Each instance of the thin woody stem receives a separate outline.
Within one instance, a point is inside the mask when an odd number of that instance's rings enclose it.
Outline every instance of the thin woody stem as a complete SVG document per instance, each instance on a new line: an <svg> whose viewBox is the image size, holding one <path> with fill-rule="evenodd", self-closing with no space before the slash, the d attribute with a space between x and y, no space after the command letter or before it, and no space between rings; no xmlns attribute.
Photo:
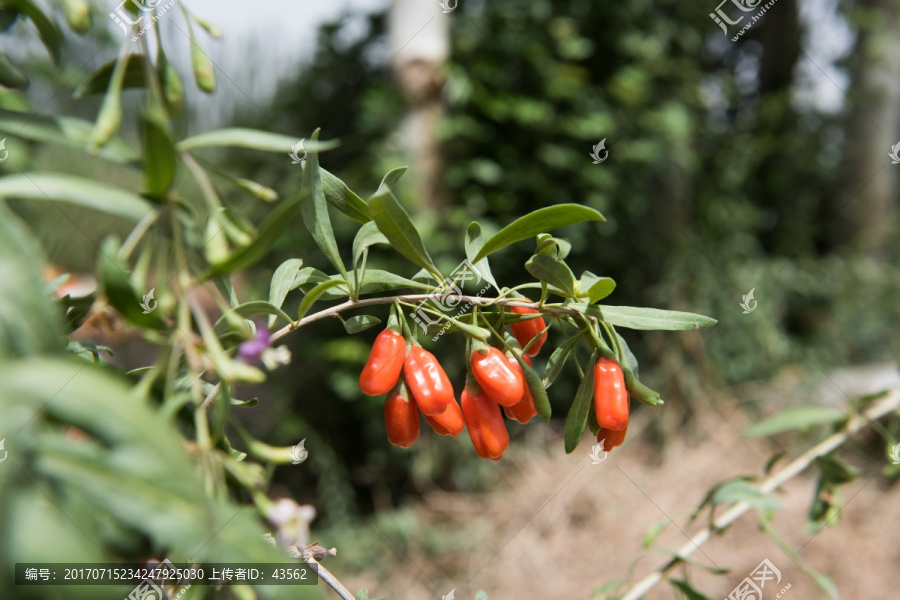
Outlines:
<svg viewBox="0 0 900 600"><path fill-rule="evenodd" d="M828 454L843 444L852 435L878 419L900 408L900 389L894 389L874 404L868 411L851 417L843 428L813 447L782 469L768 477L755 487L764 494L769 494L802 472L817 458ZM682 562L711 538L713 533L724 529L750 510L753 506L740 500L713 521L712 525L705 528L693 536L690 541L683 545L675 557L658 570L648 575L630 588L620 600L638 600L662 580L667 572Z"/></svg>
<svg viewBox="0 0 900 600"><path fill-rule="evenodd" d="M276 341L289 333L298 329L303 326L322 319L334 316L344 311L371 306L390 304L397 300L401 302L416 302L435 298L432 294L414 294L410 295L371 298L360 300L350 300L307 316L294 324L286 326L272 334L271 341ZM575 309L569 309L545 306L541 307L539 303L523 301L515 299L495 298L490 298L474 296L459 296L460 301L482 306L496 305L507 306L512 306L538 309L545 313L555 315L583 315L584 313ZM591 320L597 320L594 316L584 315Z"/></svg>

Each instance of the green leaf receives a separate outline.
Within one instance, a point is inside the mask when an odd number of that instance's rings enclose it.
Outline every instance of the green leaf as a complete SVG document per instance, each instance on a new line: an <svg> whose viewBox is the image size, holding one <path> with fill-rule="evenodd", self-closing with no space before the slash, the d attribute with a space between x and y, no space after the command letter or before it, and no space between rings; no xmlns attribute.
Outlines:
<svg viewBox="0 0 900 600"><path fill-rule="evenodd" d="M334 279L341 280L341 277L331 277L319 270L312 267L305 267L296 275L291 289L296 289L300 288L305 294L312 289L319 283Z"/></svg>
<svg viewBox="0 0 900 600"><path fill-rule="evenodd" d="M362 226L357 233L354 239L352 248L353 256L353 264L355 268L359 265L363 252L371 246L375 244L390 244L387 238L378 229L377 224L373 221L369 221Z"/></svg>
<svg viewBox="0 0 900 600"><path fill-rule="evenodd" d="M651 547L669 524L672 522L670 518L665 518L652 525L647 531L643 540L643 546L647 548Z"/></svg>
<svg viewBox="0 0 900 600"><path fill-rule="evenodd" d="M847 414L837 409L824 406L806 406L789 409L762 421L746 429L743 433L744 437L761 436L767 436L786 431L798 429L805 430L817 425L838 423L847 419Z"/></svg>
<svg viewBox="0 0 900 600"><path fill-rule="evenodd" d="M365 201L356 194L341 180L326 170L320 167L320 176L324 193L327 201L344 214L359 223L364 224L371 221Z"/></svg>
<svg viewBox="0 0 900 600"><path fill-rule="evenodd" d="M13 89L23 89L27 88L29 81L25 73L18 68L8 57L5 53L0 53L0 85Z"/></svg>
<svg viewBox="0 0 900 600"><path fill-rule="evenodd" d="M347 333L352 335L364 331L381 323L381 320L376 317L368 315L358 315L343 321L344 326Z"/></svg>
<svg viewBox="0 0 900 600"><path fill-rule="evenodd" d="M293 221L299 209L301 198L297 197L281 203L266 217L260 225L252 242L248 245L240 248L223 261L213 264L203 279L208 279L221 274L234 272L249 267L268 255L270 249L275 243L283 232ZM224 235L223 231L218 235Z"/></svg>
<svg viewBox="0 0 900 600"><path fill-rule="evenodd" d="M264 526L254 510L207 495L177 426L119 377L105 369L75 360L41 358L13 361L0 365L0 410L6 427L16 431L28 425L32 435L22 436L18 452L9 455L22 476L4 480L4 500L18 499L14 504L4 502L5 516L9 518L5 532L17 539L31 539L50 530L52 543L20 545L22 559L61 561L79 547L71 545L68 535L58 535L57 523L63 522L78 539L91 540L79 556L97 563L112 547L137 548L142 544L165 549L170 557L191 557L202 563L221 562L283 563L284 553L263 540ZM264 600L311 600L320 596L313 586L261 586L256 589ZM69 424L88 434L75 445L64 436ZM80 595L75 591L64 596L86 600L102 596L96 592ZM33 481L46 483L41 492L32 497Z"/></svg>
<svg viewBox="0 0 900 600"><path fill-rule="evenodd" d="M272 152L283 153L287 156L299 139L280 134L245 128L225 128L200 134L183 140L176 145L179 150L188 150L207 147L237 147ZM316 153L332 149L340 145L336 140L323 142L314 139L310 141L304 141L304 149L309 152Z"/></svg>
<svg viewBox="0 0 900 600"><path fill-rule="evenodd" d="M0 32L7 31L15 22L18 16L18 12L16 10L8 8L0 8Z"/></svg>
<svg viewBox="0 0 900 600"><path fill-rule="evenodd" d="M566 454L570 454L576 449L586 429L590 409L592 405L594 376L594 370L588 368L576 392L575 398L570 409L566 420L564 437ZM595 350L588 364L595 364L599 353Z"/></svg>
<svg viewBox="0 0 900 600"><path fill-rule="evenodd" d="M260 315L269 315L282 318L289 324L293 322L289 316L279 308L268 302L264 301L251 301L233 308L217 320L214 328L218 331L222 331L222 327L226 324L231 316L237 315L244 318L248 318Z"/></svg>
<svg viewBox="0 0 900 600"><path fill-rule="evenodd" d="M525 264L526 270L533 276L540 281L547 283L561 291L564 296L569 297L575 297L574 283L575 281L573 274L569 268L564 262L553 257L547 254L535 254Z"/></svg>
<svg viewBox="0 0 900 600"><path fill-rule="evenodd" d="M549 359L545 368L542 383L545 389L549 389L562 370L566 362L584 333L581 332L576 335L568 339L562 344L554 350Z"/></svg>
<svg viewBox="0 0 900 600"><path fill-rule="evenodd" d="M72 117L47 117L0 110L0 131L28 140L54 144L83 151L88 150L94 123L86 120ZM96 152L96 156L120 164L136 162L140 159L140 154L117 137L112 139Z"/></svg>
<svg viewBox="0 0 900 600"><path fill-rule="evenodd" d="M298 311L298 320L303 318L315 302L329 289L338 285L346 285L345 281L338 279L333 279L319 284L304 296Z"/></svg>
<svg viewBox="0 0 900 600"><path fill-rule="evenodd" d="M465 249L467 258L474 266L483 279L499 290L499 287L492 274L489 263L486 257L477 262L473 260L484 245L484 239L480 224L474 221L467 227L465 241Z"/></svg>
<svg viewBox="0 0 900 600"><path fill-rule="evenodd" d="M141 304L149 305L134 288L126 265L118 259L119 243L114 237L109 237L102 243L98 256L98 271L103 288L111 306L130 322L138 326L161 330L166 328L158 312L154 311L145 314Z"/></svg>
<svg viewBox="0 0 900 600"><path fill-rule="evenodd" d="M588 271L584 271L579 282L579 290L578 297L588 297L588 304L595 304L612 293L616 286L615 280L607 277L599 277Z"/></svg>
<svg viewBox="0 0 900 600"><path fill-rule="evenodd" d="M839 600L839 592L832 579L816 570L807 564L797 552L772 528L770 523L765 519L759 519L760 525L770 538L787 555L792 559L799 568L812 578L821 589L833 600Z"/></svg>
<svg viewBox="0 0 900 600"><path fill-rule="evenodd" d="M394 248L417 266L426 269L434 275L439 276L439 272L428 253L417 230L406 211L389 189L382 189L369 200L368 207L369 214Z"/></svg>
<svg viewBox="0 0 900 600"><path fill-rule="evenodd" d="M303 167L303 200L300 205L304 223L306 227L323 253L346 280L347 273L339 252L332 228L328 207L322 186L318 162L318 154L310 151ZM316 143L319 133L318 129L312 133L312 141Z"/></svg>
<svg viewBox="0 0 900 600"><path fill-rule="evenodd" d="M45 291L41 275L43 251L29 228L4 203L0 201L0 271L3 281L0 287L0 363L9 355L45 354L60 351L59 336L63 333L59 310ZM88 306L94 302L88 300Z"/></svg>
<svg viewBox="0 0 900 600"><path fill-rule="evenodd" d="M52 21L33 3L29 0L7 0L5 3L8 7L13 8L29 17L34 24L44 45L51 55L55 63L59 64L61 56L62 35L57 25Z"/></svg>
<svg viewBox="0 0 900 600"><path fill-rule="evenodd" d="M516 355L516 358L523 371L526 384L532 396L537 414L548 424L552 413L546 389L538 375L520 356Z"/></svg>
<svg viewBox="0 0 900 600"><path fill-rule="evenodd" d="M562 204L539 209L518 219L490 238L476 256L474 263L509 245L536 235L540 233L587 221L605 221L603 215L596 210L577 204Z"/></svg>
<svg viewBox="0 0 900 600"><path fill-rule="evenodd" d="M388 172L384 177L378 189L386 188L392 191L394 187L401 177L404 175L408 168L405 166L396 168Z"/></svg>
<svg viewBox="0 0 900 600"><path fill-rule="evenodd" d="M174 181L176 170L176 153L174 145L165 127L146 116L142 116L141 120L144 151L144 183L149 195L159 198L164 197Z"/></svg>
<svg viewBox="0 0 900 600"><path fill-rule="evenodd" d="M673 586L684 594L687 600L708 600L708 598L694 589L686 579L683 580L669 579L669 581Z"/></svg>
<svg viewBox="0 0 900 600"><path fill-rule="evenodd" d="M0 197L11 197L42 201L64 202L104 212L136 222L148 214L153 210L151 204L139 196L110 186L75 176L56 174L30 173L0 178Z"/></svg>
<svg viewBox="0 0 900 600"><path fill-rule="evenodd" d="M112 60L95 71L82 81L72 94L73 99L79 99L89 94L103 94L107 91L117 60ZM141 54L132 53L126 56L124 60L126 61L123 81L122 88L142 88L146 85Z"/></svg>
<svg viewBox="0 0 900 600"><path fill-rule="evenodd" d="M564 239L554 237L550 234L545 233L537 234L537 243L534 252L535 254L539 253L550 254L561 260L565 259L571 251L571 243Z"/></svg>
<svg viewBox="0 0 900 600"><path fill-rule="evenodd" d="M636 379L638 376L639 365L637 360L624 338L616 331L616 337L624 356L624 365L626 368L631 370Z"/></svg>
<svg viewBox="0 0 900 600"><path fill-rule="evenodd" d="M294 289L294 281L301 268L303 263L302 259L288 259L277 268L272 277L270 284L269 303L280 310L290 290ZM268 326L271 328L275 320L274 314L269 320Z"/></svg>
<svg viewBox="0 0 900 600"><path fill-rule="evenodd" d="M851 482L858 477L858 472L853 468L835 456L829 455L816 457L814 462L821 471L823 479L830 485L839 485Z"/></svg>
<svg viewBox="0 0 900 600"><path fill-rule="evenodd" d="M783 508L782 502L766 494L750 483L742 480L732 481L718 488L713 496L711 501L713 505L738 502L745 502L752 506L765 512L774 511Z"/></svg>
<svg viewBox="0 0 900 600"><path fill-rule="evenodd" d="M489 600L488 596L487 595L483 590L479 590L476 594L474 600Z"/></svg>
<svg viewBox="0 0 900 600"><path fill-rule="evenodd" d="M602 313L604 321L613 325L638 330L690 330L713 325L718 321L708 317L691 313L650 308L621 306L598 305Z"/></svg>
<svg viewBox="0 0 900 600"><path fill-rule="evenodd" d="M406 288L423 291L431 291L433 287L399 276L387 271L374 269L367 269L363 275L360 285L360 295L373 294L394 290Z"/></svg>

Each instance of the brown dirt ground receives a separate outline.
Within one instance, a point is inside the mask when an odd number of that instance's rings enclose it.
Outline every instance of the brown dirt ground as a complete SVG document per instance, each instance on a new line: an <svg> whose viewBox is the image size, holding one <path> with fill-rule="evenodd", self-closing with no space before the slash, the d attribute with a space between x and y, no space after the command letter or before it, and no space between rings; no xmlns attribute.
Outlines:
<svg viewBox="0 0 900 600"><path fill-rule="evenodd" d="M428 553L427 531L417 532L408 552L394 554L389 567L344 578L350 589L368 588L372 596L400 600L437 600L455 587L455 598L469 600L482 588L491 600L532 599L588 599L599 584L625 577L633 559L645 550L642 543L647 530L662 520L672 519L653 547L677 549L702 527L702 523L687 524L687 516L714 484L731 476L762 473L764 464L778 449L770 440L742 437L737 433L750 424L743 412L710 410L699 414L695 433L673 439L661 457L644 430L657 413L643 410L631 423L628 440L601 464L592 465L588 436L572 455L565 455L560 434L545 426L528 427L529 439L511 447L496 466L496 481L490 493L469 494L429 491L412 507L418 522L464 533L471 538L470 551L445 554ZM803 532L815 480L808 472L788 483L778 497L785 505L773 522L778 532L813 567L833 578L843 599L885 600L900 595L900 485L892 485L880 474L881 467L858 452L859 438L841 456L861 471L861 477L844 488L845 507L840 525L810 535ZM745 515L721 536L715 537L693 555L701 564L731 569L730 574L714 576L695 566L687 571L695 587L713 600L723 598L766 557L783 573L781 585L763 598L767 600L790 582L787 600L827 598L826 594L766 536L761 533L752 515ZM647 554L634 568L637 580L668 560L666 554ZM678 598L669 584L660 584L645 596L648 600ZM817 440L809 437L787 453L791 459Z"/></svg>

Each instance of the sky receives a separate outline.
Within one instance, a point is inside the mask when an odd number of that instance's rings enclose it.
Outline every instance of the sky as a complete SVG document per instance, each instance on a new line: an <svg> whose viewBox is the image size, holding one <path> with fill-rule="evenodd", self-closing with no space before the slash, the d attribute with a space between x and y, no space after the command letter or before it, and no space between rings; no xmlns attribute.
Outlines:
<svg viewBox="0 0 900 600"><path fill-rule="evenodd" d="M195 98L201 104L195 125L200 130L221 126L227 121L237 104L248 106L265 103L274 91L279 80L288 77L297 66L313 56L318 25L335 18L344 12L371 12L388 7L389 0L259 0L242 1L228 0L182 0L194 14L219 27L223 35L222 40L212 40L203 35L203 45L218 69L218 84L224 93ZM169 26L165 38L169 47L167 52L182 73L191 73L187 41L181 31ZM183 17L177 13L173 19L183 29Z"/></svg>

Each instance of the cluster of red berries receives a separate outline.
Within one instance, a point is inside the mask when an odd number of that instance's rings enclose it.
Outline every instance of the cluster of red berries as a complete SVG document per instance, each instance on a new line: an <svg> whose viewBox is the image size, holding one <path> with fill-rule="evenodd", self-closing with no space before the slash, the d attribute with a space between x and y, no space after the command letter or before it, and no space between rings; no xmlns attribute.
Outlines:
<svg viewBox="0 0 900 600"><path fill-rule="evenodd" d="M467 380L458 404L450 380L434 355L414 342L409 345L401 334L389 327L378 335L359 380L361 392L373 396L387 394L384 411L388 439L394 445L407 448L417 440L420 432L419 411L428 423L439 435L457 436L466 428L477 454L483 458L499 460L510 442L503 415L525 425L538 413L517 356L480 342L475 342L470 359L471 378ZM621 367L614 361L602 358L595 366L594 397L597 420L601 427L597 441L605 440L606 451L624 442L628 418L629 400ZM510 324L509 329L521 348L527 349L518 356L529 366L547 339L546 324L541 316ZM507 308L518 315L539 314L539 310L517 306Z"/></svg>

